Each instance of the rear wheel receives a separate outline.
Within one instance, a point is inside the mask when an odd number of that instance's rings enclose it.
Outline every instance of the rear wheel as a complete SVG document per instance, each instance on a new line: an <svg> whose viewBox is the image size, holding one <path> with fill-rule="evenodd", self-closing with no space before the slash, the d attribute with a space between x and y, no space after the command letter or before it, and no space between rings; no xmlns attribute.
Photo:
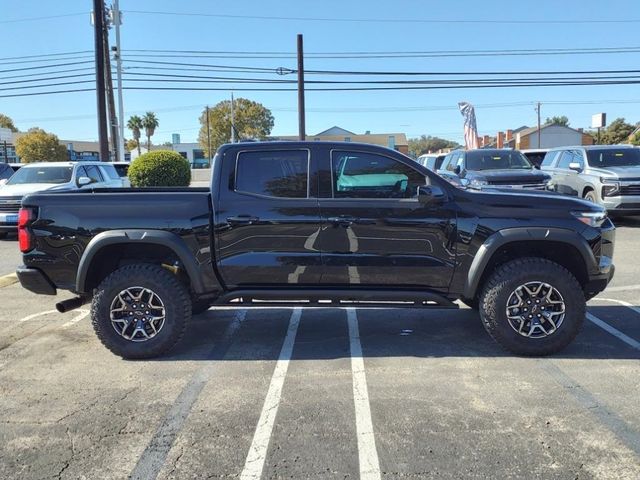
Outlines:
<svg viewBox="0 0 640 480"><path fill-rule="evenodd" d="M562 266L542 258L525 258L509 262L501 266L492 274L484 287L480 297L480 314L485 330L503 347L517 354L531 356L541 356L555 353L563 349L575 338L582 326L586 312L586 301L581 286L573 275Z"/></svg>
<svg viewBox="0 0 640 480"><path fill-rule="evenodd" d="M99 285L93 298L91 311L93 327L100 341L113 353L127 359L139 359L156 357L168 351L180 340L191 317L191 300L186 287L172 274L160 266L149 264L132 264L120 268L111 274Z"/></svg>

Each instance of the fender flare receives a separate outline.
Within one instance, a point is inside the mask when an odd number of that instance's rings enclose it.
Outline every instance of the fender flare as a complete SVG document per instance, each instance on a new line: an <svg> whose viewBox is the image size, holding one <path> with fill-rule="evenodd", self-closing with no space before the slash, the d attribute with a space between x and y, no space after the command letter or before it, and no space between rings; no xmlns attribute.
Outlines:
<svg viewBox="0 0 640 480"><path fill-rule="evenodd" d="M80 293L86 293L86 283L88 274L96 254L105 247L120 244L131 243L161 245L167 247L175 253L184 267L190 280L192 288L195 293L201 293L205 291L201 274L194 255L182 238L174 233L158 230L128 230L111 230L96 235L89 243L84 251L79 263L76 278L76 291Z"/></svg>
<svg viewBox="0 0 640 480"><path fill-rule="evenodd" d="M598 263L593 252L586 240L580 234L573 230L561 228L531 227L516 227L497 231L486 239L475 255L468 272L463 294L465 298L474 298L477 292L480 280L493 254L500 248L507 244L520 241L551 241L563 243L570 245L578 250L583 258L588 272L597 267Z"/></svg>

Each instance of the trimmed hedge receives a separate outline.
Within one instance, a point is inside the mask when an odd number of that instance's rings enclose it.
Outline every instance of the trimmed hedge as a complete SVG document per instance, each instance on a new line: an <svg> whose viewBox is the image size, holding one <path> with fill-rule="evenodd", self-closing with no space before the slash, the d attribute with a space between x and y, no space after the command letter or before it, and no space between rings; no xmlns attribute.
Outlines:
<svg viewBox="0 0 640 480"><path fill-rule="evenodd" d="M158 150L143 154L132 162L128 171L128 176L132 186L135 187L189 186L191 178L191 172L189 162L176 152L165 150Z"/></svg>

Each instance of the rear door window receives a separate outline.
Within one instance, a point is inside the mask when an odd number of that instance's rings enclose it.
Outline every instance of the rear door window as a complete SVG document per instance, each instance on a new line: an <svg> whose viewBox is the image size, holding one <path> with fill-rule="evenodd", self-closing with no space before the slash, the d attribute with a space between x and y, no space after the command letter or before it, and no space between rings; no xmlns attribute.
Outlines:
<svg viewBox="0 0 640 480"><path fill-rule="evenodd" d="M309 152L305 150L277 151L242 152L238 154L236 165L235 191L239 193L246 193L270 197L287 198L307 198L309 193Z"/></svg>

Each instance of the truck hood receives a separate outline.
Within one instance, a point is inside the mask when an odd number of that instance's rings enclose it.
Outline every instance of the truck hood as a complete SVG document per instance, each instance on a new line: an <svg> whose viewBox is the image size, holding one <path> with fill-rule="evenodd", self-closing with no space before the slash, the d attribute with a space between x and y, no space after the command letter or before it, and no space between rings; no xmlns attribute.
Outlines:
<svg viewBox="0 0 640 480"><path fill-rule="evenodd" d="M605 177L617 178L623 180L629 181L634 180L640 181L640 166L629 166L625 167L620 167L598 168L590 168L589 173L593 175L599 175Z"/></svg>
<svg viewBox="0 0 640 480"><path fill-rule="evenodd" d="M560 210L565 212L574 211L603 212L604 208L591 202L575 197L571 197L556 192L548 191L535 191L518 189L516 190L511 189L489 188L490 189L476 190L470 189L466 191L471 195L469 199L474 202L494 207L523 207L523 213L531 210L552 211L556 211Z"/></svg>
<svg viewBox="0 0 640 480"><path fill-rule="evenodd" d="M489 183L504 184L508 184L512 182L515 184L534 183L540 183L550 178L549 175L542 172L536 169L525 170L497 169L495 170L489 170L473 171L467 172L466 177L469 180L473 178L486 180Z"/></svg>
<svg viewBox="0 0 640 480"><path fill-rule="evenodd" d="M66 188L66 184L62 185L48 183L50 184L27 184L5 185L0 187L0 196L10 196L21 197L33 193L45 191L58 190Z"/></svg>

